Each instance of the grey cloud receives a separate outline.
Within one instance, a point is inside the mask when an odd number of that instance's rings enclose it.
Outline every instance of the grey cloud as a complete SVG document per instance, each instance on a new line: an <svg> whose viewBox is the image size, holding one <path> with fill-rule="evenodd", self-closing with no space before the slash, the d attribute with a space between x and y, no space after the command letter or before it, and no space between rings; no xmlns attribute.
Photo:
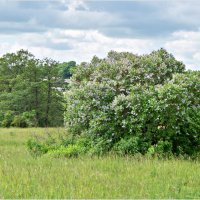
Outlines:
<svg viewBox="0 0 200 200"><path fill-rule="evenodd" d="M40 25L33 19L28 20L30 21L26 21L22 23L20 22L1 22L0 20L0 34L7 34L12 35L12 34L29 33L36 33L45 32L47 30L46 27Z"/></svg>
<svg viewBox="0 0 200 200"><path fill-rule="evenodd" d="M140 1L129 1L121 2L123 1L110 2L102 1L104 2L96 1L86 1L88 9L87 9L81 4L76 6L74 11L69 10L69 0L62 4L62 1L7 1L7 3L4 2L0 2L0 23L0 31L6 33L29 32L39 32L57 28L62 29L82 29L87 30L92 29L101 31L102 33L111 37L153 37L166 36L178 30L196 30L200 25L199 21L200 15L198 10L200 7L200 3L194 3L194 5L189 5L187 2L183 4L179 1L175 3L171 1L167 2L152 2L150 3L146 1L138 2ZM27 26L31 20L35 20L35 27L31 27ZM15 25L19 23L22 25Z"/></svg>
<svg viewBox="0 0 200 200"><path fill-rule="evenodd" d="M39 32L57 28L62 29L97 29L101 27L105 27L110 25L114 22L115 16L105 12L89 11L85 9L82 5L76 7L77 10L73 11L67 9L65 4L58 3L58 6L54 3L58 1L46 2L42 3L41 5L37 2L19 2L17 3L12 1L5 4L0 5L0 30L4 33L12 34L12 30L14 34L20 32L29 32L32 30L34 33L37 29ZM35 27L27 27L27 24L31 21L35 21ZM61 7L65 7L62 11Z"/></svg>
<svg viewBox="0 0 200 200"><path fill-rule="evenodd" d="M194 2L194 5L191 5L191 2L173 1L146 1L112 2L107 2L103 3L94 1L89 3L93 11L94 10L110 12L116 15L117 26L113 27L114 26L107 27L102 29L102 27L99 28L103 33L110 36L125 37L165 37L174 32L180 30L196 30L200 25L199 19L200 17L200 11L199 13L200 4L198 1Z"/></svg>
<svg viewBox="0 0 200 200"><path fill-rule="evenodd" d="M44 1L18 1L17 6L18 9L34 10L36 9L39 10L45 9L54 2Z"/></svg>
<svg viewBox="0 0 200 200"><path fill-rule="evenodd" d="M159 38L168 37L171 33L182 29L183 28L181 24L171 24L170 22L162 20L157 20L157 22L155 23L151 21L148 23L147 23L144 21L142 21L130 24L132 23L129 21L126 22L126 24L121 24L118 26L114 27L110 27L100 28L99 30L106 35L112 37L132 38ZM190 26L185 26L184 29L191 30L195 30L196 27Z"/></svg>
<svg viewBox="0 0 200 200"><path fill-rule="evenodd" d="M35 47L39 47L42 46L46 48L57 50L61 50L61 51L65 50L69 50L73 49L72 45L68 44L70 43L64 42L54 42L49 40L48 42L48 40L43 42L38 43L34 42L31 42L31 46Z"/></svg>

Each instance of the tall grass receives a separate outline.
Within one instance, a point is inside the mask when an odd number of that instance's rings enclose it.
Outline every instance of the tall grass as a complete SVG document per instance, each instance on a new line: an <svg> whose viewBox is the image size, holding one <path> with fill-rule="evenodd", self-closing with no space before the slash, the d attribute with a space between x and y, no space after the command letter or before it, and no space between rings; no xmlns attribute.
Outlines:
<svg viewBox="0 0 200 200"><path fill-rule="evenodd" d="M0 198L124 198L200 198L200 162L188 161L179 159L163 160L142 158L120 157L83 158L69 159L57 159L46 156L38 158L33 158L29 153L26 147L26 141L30 138L33 133L43 134L47 131L44 129L13 129L0 129ZM56 134L64 129L48 129L48 131Z"/></svg>

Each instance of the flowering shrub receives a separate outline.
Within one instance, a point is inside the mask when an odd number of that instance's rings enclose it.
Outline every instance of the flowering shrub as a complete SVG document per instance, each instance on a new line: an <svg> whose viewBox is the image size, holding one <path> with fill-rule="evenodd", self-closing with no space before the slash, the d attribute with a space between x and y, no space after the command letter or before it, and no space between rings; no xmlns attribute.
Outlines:
<svg viewBox="0 0 200 200"><path fill-rule="evenodd" d="M85 135L95 141L100 137L106 144L107 151L119 148L123 152L137 152L145 154L156 145L168 144L170 151L176 154L193 154L199 150L199 141L200 124L199 117L200 81L199 72L185 71L184 64L176 60L171 54L167 53L163 48L148 55L139 56L129 53L125 53L109 52L107 58L101 59L94 57L90 63L82 63L76 70L71 80L70 89L66 94L66 101L67 99L65 118L66 126L69 132L75 135ZM136 139L129 139L132 137L138 139L137 143L131 144ZM130 151L131 146L135 147ZM128 138L126 144L125 139Z"/></svg>
<svg viewBox="0 0 200 200"><path fill-rule="evenodd" d="M172 149L174 153L179 154L196 154L200 149L200 75L199 71L197 72L189 72L182 74L178 74L173 77L173 79L161 87L158 88L158 95L157 112L159 127L158 132L157 132L162 139L172 142Z"/></svg>
<svg viewBox="0 0 200 200"><path fill-rule="evenodd" d="M118 53L113 51L109 52L107 58L101 59L94 57L90 63L83 63L77 67L71 79L69 91L65 93L66 103L65 122L69 134L73 135L73 142L65 145L60 149L54 152L72 156L85 153L92 154L101 155L108 152L115 152L121 155L132 154L165 155L186 155L196 156L200 151L200 71L185 71L184 64L176 60L171 54L167 53L163 48L150 54L140 56L129 53Z"/></svg>

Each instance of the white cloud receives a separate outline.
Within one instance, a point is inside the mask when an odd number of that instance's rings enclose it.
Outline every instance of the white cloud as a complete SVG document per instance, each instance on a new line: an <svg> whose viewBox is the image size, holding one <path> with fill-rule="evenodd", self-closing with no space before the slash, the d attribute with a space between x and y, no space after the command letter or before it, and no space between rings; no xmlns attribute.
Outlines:
<svg viewBox="0 0 200 200"><path fill-rule="evenodd" d="M193 25L199 25L199 21L200 13L199 11L200 3L198 0L186 1L188 0L185 0L181 1L170 1L169 4L170 6L167 8L166 13L164 16L170 17L173 20L179 23L181 23Z"/></svg>
<svg viewBox="0 0 200 200"><path fill-rule="evenodd" d="M70 0L72 1L66 0L61 0L61 3L62 1L65 5L66 3L69 11L74 11L80 8L87 10L89 9L87 5L86 5L84 1L80 0Z"/></svg>
<svg viewBox="0 0 200 200"><path fill-rule="evenodd" d="M200 30L198 31L180 31L173 33L171 39L165 43L165 48L174 54L176 57L177 58L181 60L186 64L187 68L192 69L196 69L200 70L200 57L199 59L200 51Z"/></svg>
<svg viewBox="0 0 200 200"><path fill-rule="evenodd" d="M39 58L49 57L59 61L75 60L76 62L89 61L95 55L101 57L105 57L108 51L112 50L121 51L127 51L132 52L137 54L141 54L148 53L161 47L165 48L171 53L179 60L183 61L188 69L200 69L200 31L181 31L175 32L168 38L163 38L162 40L150 39L142 39L114 38L106 36L96 30L75 30L71 29L69 30L57 29L56 29L42 33L21 33L17 35L1 35L0 40L0 55L4 54L8 52L14 52L22 48L27 49Z"/></svg>
<svg viewBox="0 0 200 200"><path fill-rule="evenodd" d="M8 35L2 35L0 41L1 45L0 46L1 51L0 52L1 55L5 53L14 51L18 50L22 48L30 50L35 56L40 58L45 57L50 57L61 61L70 60L74 60L80 62L84 61L88 61L95 55L102 57L106 56L107 52L111 50L122 51L130 51L136 53L147 53L153 50L154 46L153 41L146 39L135 39L117 38L113 38L105 36L96 30L68 30L54 29L56 30L38 34L40 33L26 33L20 34L16 36ZM60 45L61 43L62 49L55 49L56 45Z"/></svg>

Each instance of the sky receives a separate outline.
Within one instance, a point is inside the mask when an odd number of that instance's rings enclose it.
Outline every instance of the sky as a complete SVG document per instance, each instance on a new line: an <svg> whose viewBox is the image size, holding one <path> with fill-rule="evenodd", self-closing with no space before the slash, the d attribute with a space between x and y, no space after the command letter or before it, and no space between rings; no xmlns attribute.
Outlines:
<svg viewBox="0 0 200 200"><path fill-rule="evenodd" d="M101 58L106 56L110 50L120 51L128 51L139 55L149 53L162 47L174 55L176 59L183 61L187 69L200 70L200 0L106 0L37 0L33 1L27 0L0 0L0 56L9 52L15 52L21 49L27 49L38 58L49 57L61 62L65 61L74 60L78 62L89 61L95 55Z"/></svg>

